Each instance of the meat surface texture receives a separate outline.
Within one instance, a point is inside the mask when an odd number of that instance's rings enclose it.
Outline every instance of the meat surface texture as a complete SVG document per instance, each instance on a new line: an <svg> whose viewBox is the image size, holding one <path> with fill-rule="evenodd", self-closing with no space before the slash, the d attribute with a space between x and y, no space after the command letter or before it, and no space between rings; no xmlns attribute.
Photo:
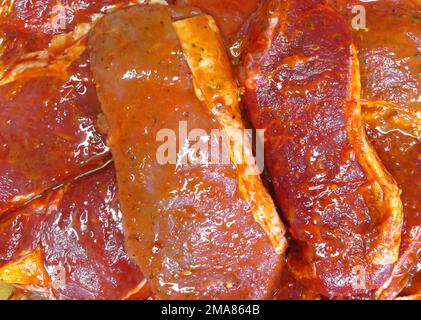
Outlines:
<svg viewBox="0 0 421 320"><path fill-rule="evenodd" d="M2 216L0 220L0 280L16 284L39 293L44 296L57 299L124 299L138 290L143 290L142 286L143 276L139 269L129 258L125 251L122 223L122 214L118 203L114 168L110 164L107 167L78 180L46 195L15 211Z"/></svg>
<svg viewBox="0 0 421 320"><path fill-rule="evenodd" d="M258 0L226 0L220 1L198 0L178 0L174 3L178 5L190 5L199 8L214 18L224 38L226 44L231 44L230 42L234 39L236 34L238 33L248 17L256 10L260 1Z"/></svg>
<svg viewBox="0 0 421 320"><path fill-rule="evenodd" d="M142 282L143 276L138 267L131 260L125 251L121 209L117 199L117 187L114 168L109 166L86 177L74 182L58 192L55 196L57 200L51 201L46 210L41 244L43 255L43 261L52 285L52 292L54 297L60 299L121 299L125 298L135 291Z"/></svg>
<svg viewBox="0 0 421 320"><path fill-rule="evenodd" d="M291 1L268 1L254 17L250 25L240 72L245 89L244 99L250 119L255 127L265 129L265 161L274 186L277 201L287 222L293 239L288 258L288 265L295 277L311 289L328 297L350 297L367 294L385 284L398 257L402 220L402 210L399 196L400 192L394 181L385 170L366 139L361 120L360 107L360 83L358 65L350 28L337 12L323 1Z"/></svg>
<svg viewBox="0 0 421 320"><path fill-rule="evenodd" d="M119 189L119 199L122 206L127 248L147 278L154 294L160 299L250 299L267 298L271 296L274 284L282 266L285 243L282 227L272 202L253 204L243 193L239 168L231 161L219 164L205 162L184 161L182 155L190 150L188 141L180 135L181 147L178 151L177 163L158 163L157 150L163 144L156 138L161 129L170 129L178 135L180 124L185 125L188 130L199 128L210 134L211 130L224 128L219 115L196 95L192 76L178 37L173 27L170 9L163 5L131 7L107 16L96 25L90 38L91 64L99 97L109 128L109 141L116 169ZM254 214L257 209L268 215L273 223L267 227L258 222ZM260 183L255 185L256 194L266 193ZM273 244L272 233L281 233L277 238L280 243Z"/></svg>
<svg viewBox="0 0 421 320"><path fill-rule="evenodd" d="M357 2L365 6L368 31L362 30L354 31L354 39L361 65L362 103L363 119L369 139L385 166L395 179L402 190L401 198L403 203L404 220L399 260L394 269L392 279L386 288L379 291L379 298L391 298L396 297L416 270L419 263L421 250L421 91L421 61L420 57L421 43L421 2L409 0L384 0L368 3Z"/></svg>
<svg viewBox="0 0 421 320"><path fill-rule="evenodd" d="M68 179L73 178L94 168L101 165L108 156L108 148L105 144L97 126L97 117L100 110L90 73L86 52L69 66L65 68L28 68L25 73L18 76L12 81L0 87L0 101L2 105L0 112L0 139L1 143L0 154L0 214L5 211L16 207Z"/></svg>
<svg viewBox="0 0 421 320"><path fill-rule="evenodd" d="M102 165L110 156L97 122L97 117L100 109L91 75L84 36L90 27L90 21L94 11L85 12L84 19L66 24L66 28L54 31L45 29L39 26L36 17L44 19L42 23L47 26L51 20L43 18L52 15L51 8L58 1L37 1L29 4L22 1L3 1L0 6L0 37L1 41L0 64L0 102L2 106L0 113L0 214L17 207L50 189ZM28 16L33 18L28 23Z"/></svg>
<svg viewBox="0 0 421 320"><path fill-rule="evenodd" d="M330 298L421 299L420 253L421 249L421 72L421 8L419 0L169 0L179 6L140 8L131 0L4 0L0 2L0 224L0 299L149 299L153 297L182 299L221 298L325 299ZM219 33L236 67L243 50L240 80L246 89L244 102L255 127L266 129L266 164L292 238L287 266L282 267L286 232L259 177L243 175L247 166L237 164L232 155L229 164L204 166L199 164L159 165L155 162L156 134L162 128L174 129L177 136L180 121L186 121L188 129L223 129L228 133L243 127L238 106L237 91ZM102 16L134 4L131 14L124 10L101 22L91 39L104 111L109 118L105 123L97 96L87 48L87 33ZM105 132L110 130L125 207L129 209L125 219L125 241L113 161L99 170L110 157ZM402 232L396 186L382 168L365 139L361 126L365 128L368 140L402 192L403 215ZM350 31L356 4L365 7L366 28ZM144 269L151 288L138 267ZM347 26L328 4L346 20Z"/></svg>
<svg viewBox="0 0 421 320"><path fill-rule="evenodd" d="M336 8L350 23L353 18L352 7L360 4L365 8L366 29L354 30L353 36L360 64L361 78L361 99L363 119L368 137L385 166L397 182L402 191L401 197L403 205L404 219L399 259L394 268L390 281L376 293L377 298L388 299L396 297L407 284L414 272L416 272L421 250L421 199L419 195L421 191L421 89L421 60L419 56L421 45L421 2L410 0L377 0L369 3L358 0L339 0L333 1Z"/></svg>

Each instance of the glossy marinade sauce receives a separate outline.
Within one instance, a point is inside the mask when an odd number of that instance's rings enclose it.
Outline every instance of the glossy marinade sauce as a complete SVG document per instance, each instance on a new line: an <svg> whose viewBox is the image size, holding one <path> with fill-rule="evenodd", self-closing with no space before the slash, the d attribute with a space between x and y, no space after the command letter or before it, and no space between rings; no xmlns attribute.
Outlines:
<svg viewBox="0 0 421 320"><path fill-rule="evenodd" d="M201 128L207 132L220 126L205 105L195 95L191 74L172 25L171 14L167 7L160 6L148 6L126 9L106 17L97 24L90 38L90 44L92 67L99 97L109 126L109 141L116 167L119 190L119 199L123 209L127 248L148 279L152 289L158 298L226 298L266 298L270 296L281 265L281 257L275 251L263 229L255 220L246 201L241 197L238 187L236 168L233 163L216 165L181 163L160 165L156 158L157 148L163 143L156 140L157 131L164 128L171 129L178 135L180 121L186 121L188 129Z"/></svg>
<svg viewBox="0 0 421 320"><path fill-rule="evenodd" d="M23 257L32 256L35 251L37 267L32 273L43 279L34 280L29 271L25 276L25 270L31 270L31 265L26 263L24 268L20 267L16 272L21 272L22 276L14 278L14 283L22 287L38 293L47 298L64 300L71 299L124 299L139 289L146 294L147 287L141 288L143 276L138 267L129 257L125 251L121 212L117 197L117 188L114 167L109 163L107 166L45 195L17 210L0 217L0 278L9 277L4 268L15 271L15 264Z"/></svg>
<svg viewBox="0 0 421 320"><path fill-rule="evenodd" d="M421 248L421 96L421 3L410 0L386 0L369 3L359 3L365 6L367 30L354 30L354 39L358 52L361 68L361 73L363 118L368 136L379 156L402 190L401 198L403 203L404 220L399 262L393 273L393 278L387 289L381 294L381 298L392 298L400 292L419 264Z"/></svg>
<svg viewBox="0 0 421 320"><path fill-rule="evenodd" d="M331 298L364 294L383 285L387 280L398 254L402 216L398 189L391 178L383 168L365 139L362 128L359 104L359 80L358 65L353 48L351 30L332 7L325 1L269 1L254 18L249 28L242 66L245 91L244 100L253 125L257 128L265 128L265 161L272 179L277 200L288 223L293 240L289 254L288 264L295 276L315 291Z"/></svg>
<svg viewBox="0 0 421 320"><path fill-rule="evenodd" d="M392 278L387 287L379 289L378 296L382 298L392 298L398 295L416 269L419 258L421 230L421 183L421 119L420 115L421 109L421 61L420 57L421 39L421 5L419 1L407 0L379 0L368 3L360 0L340 0L331 2L348 21L351 26L355 15L352 11L352 6L359 5L365 9L366 29L353 29L353 37L360 62L362 115L368 137L385 166L396 180L402 191L401 197L403 205L404 220L399 260L393 271Z"/></svg>
<svg viewBox="0 0 421 320"><path fill-rule="evenodd" d="M26 70L25 74L16 77L14 81L0 86L0 101L2 105L0 113L0 214L7 210L15 208L34 198L49 189L101 165L109 156L109 150L99 129L97 119L100 109L89 67L88 53L84 51L68 68L50 71L46 68Z"/></svg>

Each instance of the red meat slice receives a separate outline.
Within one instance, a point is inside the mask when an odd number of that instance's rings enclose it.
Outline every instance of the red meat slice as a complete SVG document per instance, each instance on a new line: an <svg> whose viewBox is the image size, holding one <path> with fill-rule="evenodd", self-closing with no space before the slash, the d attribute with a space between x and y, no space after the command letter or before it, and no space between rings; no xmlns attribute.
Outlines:
<svg viewBox="0 0 421 320"><path fill-rule="evenodd" d="M26 33L52 35L70 31L76 24L86 22L91 22L91 15L99 13L104 13L108 6L119 4L125 4L131 2L128 0L35 0L31 1L23 0L5 0L1 5L4 10L0 16L0 28L8 34L12 35L21 32Z"/></svg>
<svg viewBox="0 0 421 320"><path fill-rule="evenodd" d="M53 203L47 210L47 214L43 229L42 246L45 259L45 267L51 278L54 287L53 292L56 297L62 299L109 299L124 298L139 285L143 277L137 266L130 259L124 250L124 239L122 227L122 213L117 199L115 175L113 166L108 167L74 182L58 193L63 191L63 196L59 203ZM61 288L60 283L64 271L65 277L65 286Z"/></svg>
<svg viewBox="0 0 421 320"><path fill-rule="evenodd" d="M421 3L409 0L388 0L369 3L356 2L365 6L368 31L353 31L361 67L363 115L368 136L383 163L395 179L402 190L401 198L403 203L404 220L399 261L394 269L392 280L386 289L381 294L381 298L393 298L403 289L411 275L416 269L421 257L421 116L421 61L419 55L421 44L421 24L419 20L421 13ZM393 36L389 33L393 29Z"/></svg>
<svg viewBox="0 0 421 320"><path fill-rule="evenodd" d="M257 128L265 129L265 158L273 183L277 200L287 221L293 239L288 264L295 276L309 288L328 297L352 296L366 293L383 285L389 276L398 255L402 215L399 191L393 180L385 171L367 141L362 128L359 104L359 84L358 63L353 51L351 30L335 10L327 5L325 1L268 1L266 6L256 14L251 24L242 66L244 76L245 102L253 125Z"/></svg>
<svg viewBox="0 0 421 320"><path fill-rule="evenodd" d="M187 121L189 129L200 128L206 131L225 128L217 114L236 110L229 119L239 119L235 94L229 105L217 91L209 95L221 102L210 108L196 96L192 76L197 71L193 66L190 70L181 46L197 47L203 54L211 50L195 41L189 42L179 41L167 7L157 5L124 9L107 16L97 23L90 37L90 49L93 71L102 107L108 123L111 149L116 166L120 200L124 214L124 224L128 248L147 277L153 292L159 299L253 299L271 297L275 280L282 265L284 245L283 230L274 207L258 177L244 176L243 166L232 163L212 163L160 164L155 154L161 143L155 138L162 127L177 131L180 121ZM222 76L228 89L220 85L206 86L207 90L217 89L231 91L231 80L228 61L214 32L216 25L198 24L197 32L181 33L187 37L192 34L198 35L201 42L214 45L224 66ZM265 224L254 216L257 209ZM249 197L250 192L256 201L257 206ZM216 65L212 56L210 68ZM203 32L207 32L208 37L199 37ZM248 183L253 181L253 188L248 188ZM209 91L204 90L203 96L208 96ZM272 242L271 234L277 234Z"/></svg>
<svg viewBox="0 0 421 320"><path fill-rule="evenodd" d="M90 72L87 54L84 54L67 69L54 75L45 75L41 72L33 77L29 75L20 77L16 80L0 87L0 99L2 107L0 111L0 213L19 205L50 188L59 184L68 179L79 175L102 164L108 156L108 148L97 128L97 120L100 109Z"/></svg>
<svg viewBox="0 0 421 320"><path fill-rule="evenodd" d="M19 209L9 217L4 216L0 224L0 256L2 265L11 262L37 247L41 247L44 266L51 281L41 292L45 293L45 289L50 290L53 298L66 299L120 299L128 297L137 291L144 292L139 297L145 298L148 292L141 273L137 266L131 261L124 249L124 238L122 228L122 216L116 194L116 186L114 168L109 164L107 167L71 183L44 197L32 202L28 205Z"/></svg>

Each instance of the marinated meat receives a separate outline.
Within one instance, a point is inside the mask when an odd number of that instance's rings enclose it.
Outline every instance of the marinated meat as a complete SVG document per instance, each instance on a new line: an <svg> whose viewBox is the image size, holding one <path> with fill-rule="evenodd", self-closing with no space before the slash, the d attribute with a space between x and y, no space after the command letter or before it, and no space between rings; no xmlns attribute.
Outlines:
<svg viewBox="0 0 421 320"><path fill-rule="evenodd" d="M92 82L86 53L84 53L64 70L61 64L49 64L49 67L28 69L15 78L12 82L0 86L0 99L2 106L0 114L0 213L23 204L48 189L101 165L108 157L108 149L97 126L97 118L100 110L93 82Z"/></svg>
<svg viewBox="0 0 421 320"><path fill-rule="evenodd" d="M53 293L55 297L62 299L121 299L132 293L142 281L143 277L139 269L130 259L125 250L121 211L117 198L117 188L113 166L108 167L71 184L68 188L64 189L60 201L49 206L43 228L42 247L44 259L44 264L53 284Z"/></svg>
<svg viewBox="0 0 421 320"><path fill-rule="evenodd" d="M201 162L182 157L191 150L187 140L180 136L181 146L175 162L163 163L157 159L157 150L163 143L156 140L160 130L165 129L178 133L181 125L185 125L188 133L191 129L200 128L209 135L212 129L226 129L219 113L207 104L207 92L198 93L201 87L193 87L192 73L184 56L180 42L173 27L170 10L163 6L141 6L121 10L105 17L96 25L90 39L90 47L92 68L100 101L108 123L109 141L117 172L120 202L122 206L127 248L147 278L154 294L161 299L197 299L216 298L223 299L266 298L271 296L274 284L282 265L285 244L283 229L271 200L266 195L267 203L250 203L247 198L252 191L261 196L266 193L261 183L254 182L255 190L241 190L242 182L246 177L232 159L226 163L210 163L207 153ZM222 99L219 103L221 109L238 105L232 101L227 106ZM269 225L262 225L262 221L269 221Z"/></svg>
<svg viewBox="0 0 421 320"><path fill-rule="evenodd" d="M107 167L80 179L53 192L12 213L5 215L0 222L1 263L0 268L0 279L36 291L48 297L63 299L120 299L128 297L138 291L143 292L142 297L146 297L147 289L141 272L125 253L121 211L118 203L114 169L109 164Z"/></svg>
<svg viewBox="0 0 421 320"><path fill-rule="evenodd" d="M242 76L245 89L244 99L251 120L255 128L265 129L265 159L273 184L278 202L287 221L293 239L287 263L294 275L309 288L328 297L351 297L363 294L380 287L386 282L398 257L402 219L402 210L399 196L400 192L393 180L383 167L366 139L361 121L360 106L360 86L358 63L352 41L352 31L337 12L324 1L293 1L270 1L256 14L251 23L242 63Z"/></svg>
<svg viewBox="0 0 421 320"><path fill-rule="evenodd" d="M415 1L401 0L389 0L365 4L368 33L364 30L354 31L354 37L361 65L362 102L363 118L369 139L385 166L395 179L402 190L401 198L403 203L404 220L399 260L394 269L392 278L389 284L379 292L380 298L394 298L403 289L420 260L421 244L421 115L421 60L419 54L421 47L421 5Z"/></svg>
<svg viewBox="0 0 421 320"><path fill-rule="evenodd" d="M381 217L392 217L369 202L365 215L347 209L346 204L336 210L344 215L330 217L330 201L350 200L334 193L337 187L346 190L346 183L355 183L355 189L364 178L347 179L343 185L328 180L333 176L319 177L304 184L304 188L323 187L317 198L317 214L337 231L331 236L316 215L316 225L303 230L318 247L303 249L301 233L290 227L294 238L288 268L280 269L281 263L275 262L267 286L254 296L234 287L235 283L230 278L219 292L208 290L203 297L262 297L279 299L366 298L417 300L421 297L418 267L420 256L420 168L420 60L420 4L415 0L327 0L352 26L353 6L361 5L365 8L367 29L353 30L353 39L360 65L361 79L361 99L357 99L358 76L350 70L348 90L339 85L336 93L327 85L345 83L345 63L327 72L320 71L341 57L355 68L355 60L334 47L349 43L342 24L332 33L326 32L333 24L324 1L283 1L233 0L216 1L176 0L179 6L167 7L172 16L172 28L180 43L177 52L188 75L180 82L192 81L196 99L193 110L204 107L212 121L208 128L221 128L233 134L238 126L243 127L236 100L238 94L215 23L211 17L200 15L202 10L215 18L235 66L245 40L247 53L257 52L257 56L245 61L261 61L280 66L260 73L282 88L254 95L258 101L277 101L277 96L292 95L280 108L295 106L298 128L292 135L282 135L282 139L298 136L304 124L315 121L311 143L302 156L304 163L289 157L305 175L303 181L329 161L313 154L320 132L319 119L326 120L328 113L307 113L314 108L329 108L321 103L327 91L340 103L347 92L362 104L361 116L370 142L402 191L403 212L402 239L397 262L371 269L369 258L359 265L358 260L377 243L381 232ZM92 174L88 171L102 165L110 156L103 137L108 128L101 115L91 74L85 36L100 16L135 3L126 0L80 1L39 0L30 2L17 0L0 2L0 99L5 107L0 114L0 143L0 257L0 280L17 285L10 299L50 297L65 299L101 299L105 298L154 299L153 292L140 272L124 252L120 209L116 196L116 184L112 164ZM285 248L284 229L258 177L243 175L245 167L236 164L231 153L231 164L238 176L235 196L247 203L265 203L261 207L242 211L253 215L277 253L281 255ZM319 272L325 265L333 246L345 249L333 263L339 262L339 273L327 275ZM199 291L218 277L206 279L207 273L216 263L207 268L203 258L199 277L182 271L195 286L205 273L206 281ZM295 124L292 111L281 111L284 123L268 127L276 134L287 132L285 123ZM344 176L367 171L353 149L360 171L355 170L355 164L337 164ZM200 235L213 233L223 214L205 225L200 219ZM178 263L181 255L192 250L165 250L167 261ZM232 172L225 168L216 170L221 176L210 182L234 181ZM332 126L326 126L326 132L341 132L340 121L331 113ZM194 205L179 196L163 199L168 203L174 199L182 209ZM317 280L304 278L302 270L313 263ZM300 223L287 207L287 220L300 231ZM316 32L321 24L313 15L328 17L323 33ZM200 298L204 294L172 293L172 297ZM10 287L0 287L0 297L6 298L11 295ZM271 121L266 110L261 113L263 127ZM339 35L324 49L317 46L326 43L331 34ZM337 288L340 281L351 282L352 289ZM250 279L255 269L248 269L239 277ZM225 244L220 236L217 243L222 247L237 245L234 241ZM219 199L231 189L215 189ZM85 172L89 175L69 184L71 179ZM268 6L260 9L248 22L247 17L261 5ZM358 249L346 249L341 242L347 241ZM186 242L187 236L181 235L174 246ZM269 49L278 44L289 47L285 50ZM170 227L186 225L184 221L172 222ZM342 109L346 116L356 105ZM243 66L239 69L242 80L247 69ZM256 235L261 236L262 230L252 225ZM271 103L270 117L278 114ZM273 55L269 59L261 58L266 51ZM161 249L161 236L153 248ZM174 292L179 281L170 283ZM314 193L303 200L314 201ZM204 213L206 207L202 206L195 212ZM285 149L286 141L275 145ZM329 76L339 70L342 76ZM50 189L66 182L54 192ZM367 199L367 189L360 192ZM155 267L151 273L160 274ZM166 179L166 172L158 178ZM332 48L333 55L326 58ZM329 182L333 189L327 190Z"/></svg>

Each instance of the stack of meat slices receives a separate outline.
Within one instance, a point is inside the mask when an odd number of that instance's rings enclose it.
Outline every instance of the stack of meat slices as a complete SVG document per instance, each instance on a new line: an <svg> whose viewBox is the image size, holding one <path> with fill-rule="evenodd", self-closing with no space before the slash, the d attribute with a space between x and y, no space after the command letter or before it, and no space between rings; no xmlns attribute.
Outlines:
<svg viewBox="0 0 421 320"><path fill-rule="evenodd" d="M145 283L142 273L125 252L121 210L117 198L114 168L110 163L110 154L101 130L100 109L90 69L86 35L90 28L94 17L104 13L104 8L116 4L122 5L120 1L93 1L87 8L85 1L78 7L73 0L73 7L68 6L62 1L38 1L29 7L22 1L7 1L2 4L1 28L3 43L2 52L0 98L2 106L0 113L1 124L0 205L0 279L24 289L37 292L46 297L64 299L118 299L129 297L138 291L146 298L150 295L143 287Z"/></svg>
<svg viewBox="0 0 421 320"><path fill-rule="evenodd" d="M216 2L201 0L176 0L178 6L140 5L127 1L107 0L86 2L41 0L28 7L21 1L4 1L1 12L0 115L0 281L52 299L201 299L344 299L357 298L390 299L397 297L415 299L420 295L418 270L420 235L420 99L419 49L421 45L419 18L421 7L412 0L359 1L231 0ZM150 156L157 146L152 142L159 127L173 128L179 121L193 121L192 126L230 130L243 127L237 102L238 92L221 42L225 44L237 71L244 112L255 129L265 129L265 160L279 213L287 225L288 248L286 252L285 230L260 179L244 175L244 168L232 158L228 165L205 168L191 165L180 170L170 166L157 166ZM355 4L365 6L368 31L350 29ZM156 69L156 78L139 78L140 71ZM19 298L22 292L16 289L14 298ZM221 29L222 41L213 19Z"/></svg>

